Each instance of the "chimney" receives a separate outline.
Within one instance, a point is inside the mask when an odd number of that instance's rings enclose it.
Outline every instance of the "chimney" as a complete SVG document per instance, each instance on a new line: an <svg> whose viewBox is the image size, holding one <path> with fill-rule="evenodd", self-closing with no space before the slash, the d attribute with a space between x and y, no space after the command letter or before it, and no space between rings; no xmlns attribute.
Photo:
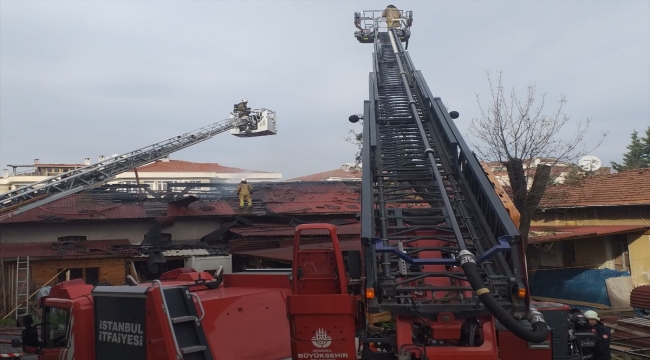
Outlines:
<svg viewBox="0 0 650 360"><path fill-rule="evenodd" d="M91 164L90 159L91 158L85 158L84 161L84 165L89 165Z"/></svg>
<svg viewBox="0 0 650 360"><path fill-rule="evenodd" d="M34 159L34 164L39 164L40 162L41 161L37 158L38 159Z"/></svg>
<svg viewBox="0 0 650 360"><path fill-rule="evenodd" d="M3 178L8 178L8 169L3 169Z"/></svg>
<svg viewBox="0 0 650 360"><path fill-rule="evenodd" d="M104 160L104 156L102 155L100 155L99 158L99 162L102 162Z"/></svg>

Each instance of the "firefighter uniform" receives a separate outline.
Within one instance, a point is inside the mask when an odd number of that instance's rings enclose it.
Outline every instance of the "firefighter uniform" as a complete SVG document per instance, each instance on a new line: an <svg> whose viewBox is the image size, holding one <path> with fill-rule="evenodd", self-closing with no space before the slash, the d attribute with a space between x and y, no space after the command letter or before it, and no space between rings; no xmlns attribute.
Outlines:
<svg viewBox="0 0 650 360"><path fill-rule="evenodd" d="M250 208L252 207L252 201L251 194L253 190L253 186L247 183L245 178L243 178L237 188L237 193L239 196L239 207L243 209L245 201L247 202L247 207Z"/></svg>
<svg viewBox="0 0 650 360"><path fill-rule="evenodd" d="M590 331L598 337L595 343L594 354L593 360L610 360L611 358L610 344L611 338L611 331L606 327L602 324L601 320L596 312L592 310L587 310L584 314L585 318L589 319Z"/></svg>
<svg viewBox="0 0 650 360"><path fill-rule="evenodd" d="M399 28L400 24L399 20L401 16L400 12L395 6L391 5L389 5L382 13L382 17L386 18L386 22L388 27L391 28Z"/></svg>
<svg viewBox="0 0 650 360"><path fill-rule="evenodd" d="M591 327L591 331L596 334L598 338L595 345L594 354L594 360L611 360L610 340L611 342L611 333L610 328L605 327L600 321Z"/></svg>
<svg viewBox="0 0 650 360"><path fill-rule="evenodd" d="M240 117L248 116L250 113L247 106L247 100L242 100L237 106L236 108L239 113Z"/></svg>

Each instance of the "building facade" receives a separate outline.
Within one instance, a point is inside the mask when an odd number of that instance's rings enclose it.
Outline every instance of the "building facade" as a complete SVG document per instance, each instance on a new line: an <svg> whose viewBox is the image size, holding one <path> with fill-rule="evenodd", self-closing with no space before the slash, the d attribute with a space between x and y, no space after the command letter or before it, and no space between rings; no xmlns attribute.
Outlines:
<svg viewBox="0 0 650 360"><path fill-rule="evenodd" d="M246 178L250 182L256 182L277 181L282 179L281 173L250 170L225 166L217 163L200 163L164 158L140 167L135 171L130 171L118 175L107 184L129 184L133 185L138 183L148 185L151 190L167 190L166 184L171 183L238 183L242 178ZM10 191L68 171L90 165L90 159L86 158L84 164L41 164L38 158L34 160L34 164L28 165L8 165L13 170L4 169L2 178L0 180L0 193ZM28 169L20 171L18 169Z"/></svg>
<svg viewBox="0 0 650 360"><path fill-rule="evenodd" d="M633 282L635 286L650 284L650 169L637 169L614 174L594 176L574 185L557 185L549 188L537 214L532 221L528 258L529 266L534 269L553 268L581 268L608 269L630 272Z"/></svg>

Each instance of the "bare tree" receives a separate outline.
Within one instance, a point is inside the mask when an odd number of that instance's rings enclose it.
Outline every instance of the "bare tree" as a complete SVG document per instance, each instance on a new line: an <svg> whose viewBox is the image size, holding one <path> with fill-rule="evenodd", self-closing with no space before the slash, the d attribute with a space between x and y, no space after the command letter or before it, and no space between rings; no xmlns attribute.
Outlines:
<svg viewBox="0 0 650 360"><path fill-rule="evenodd" d="M504 89L502 73L500 72L495 83L489 73L486 74L492 95L486 108L482 103L479 94L477 98L482 117L473 119L468 132L481 141L475 147L482 158L499 161L506 167L513 195L513 202L521 214L520 230L526 242L532 217L550 181L551 167L561 161L574 161L588 152L584 144L585 135L590 123L590 119L575 122L575 132L571 134L563 128L570 123L570 117L562 112L567 101L564 96L560 96L556 109L549 113L545 113L546 93L538 95L536 85L528 85L525 94L521 97L517 95L514 89L508 94ZM596 147L600 145L607 134L602 134ZM543 158L542 162L538 164L533 163L535 158ZM528 187L529 181L532 175L532 184Z"/></svg>
<svg viewBox="0 0 650 360"><path fill-rule="evenodd" d="M363 140L363 132L357 132L354 130L349 130L349 135L344 139L348 142L356 146L357 146L358 150L355 155L355 165L358 166L362 163ZM363 128L363 119L360 119L358 122Z"/></svg>

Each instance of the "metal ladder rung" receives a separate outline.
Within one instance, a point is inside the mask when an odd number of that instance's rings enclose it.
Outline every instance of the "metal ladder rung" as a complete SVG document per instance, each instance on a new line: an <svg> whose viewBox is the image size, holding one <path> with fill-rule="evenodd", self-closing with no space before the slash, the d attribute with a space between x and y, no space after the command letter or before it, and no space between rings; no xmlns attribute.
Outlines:
<svg viewBox="0 0 650 360"><path fill-rule="evenodd" d="M179 323L183 322L194 321L198 320L198 318L194 316L181 316L177 317L172 317L171 319L172 323Z"/></svg>
<svg viewBox="0 0 650 360"><path fill-rule="evenodd" d="M207 349L206 346L198 345L194 346L191 346L183 348L181 348L181 352L184 356L186 354L193 353L201 351L205 351Z"/></svg>

